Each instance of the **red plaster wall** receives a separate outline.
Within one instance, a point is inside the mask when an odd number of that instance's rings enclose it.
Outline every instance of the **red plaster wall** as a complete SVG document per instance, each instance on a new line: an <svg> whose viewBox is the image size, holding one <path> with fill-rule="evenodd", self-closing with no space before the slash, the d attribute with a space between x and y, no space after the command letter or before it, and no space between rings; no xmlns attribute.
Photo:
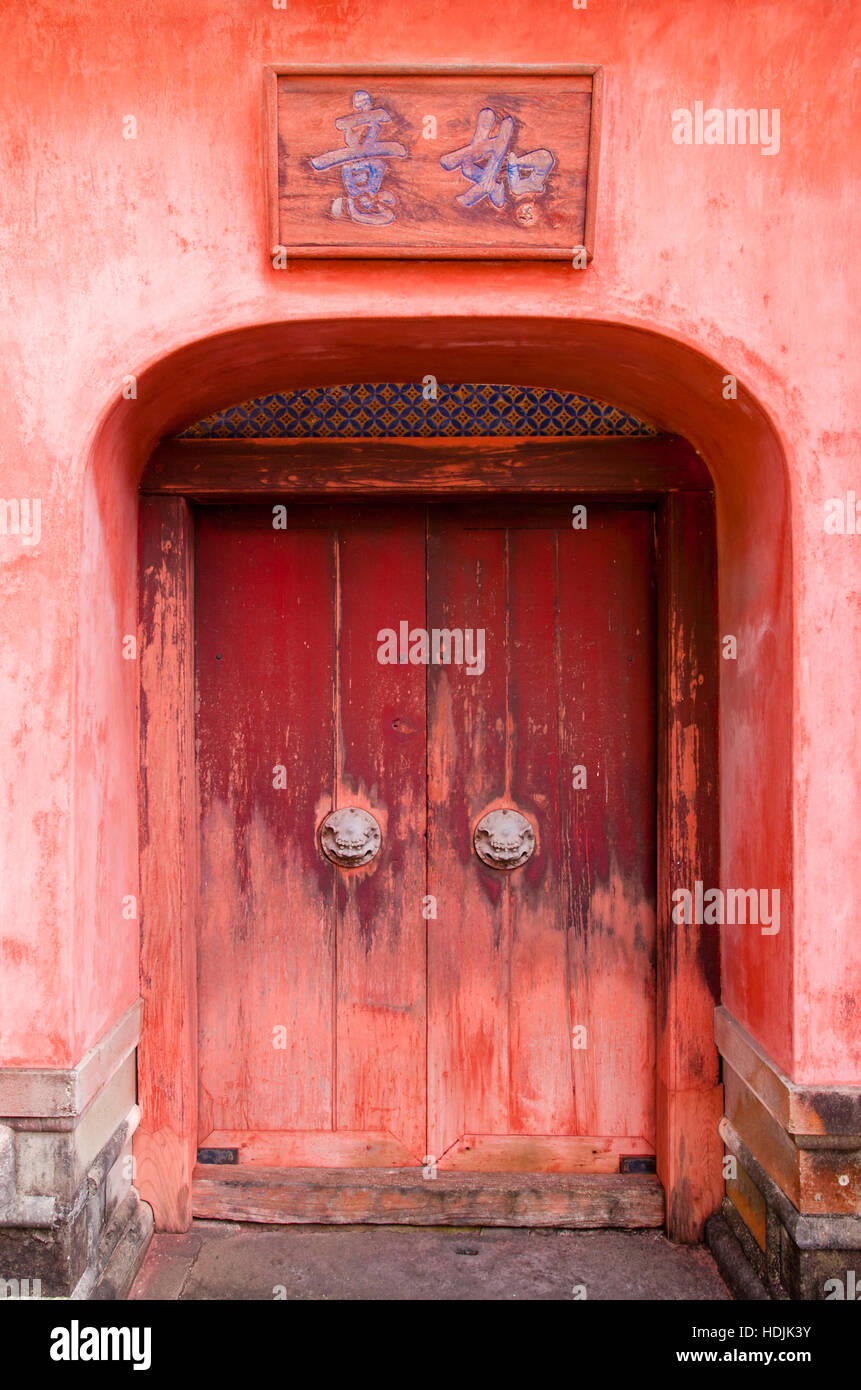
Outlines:
<svg viewBox="0 0 861 1390"><path fill-rule="evenodd" d="M137 892L135 666L121 660L121 636L136 629L135 480L156 437L186 420L266 387L396 375L554 383L602 395L688 436L711 465L718 490L722 630L739 636L739 662L722 664L724 886L782 888L782 930L776 938L741 929L725 934L724 1000L796 1080L861 1082L861 937L855 925L853 881L859 856L859 537L823 535L823 500L860 488L852 428L859 385L851 329L857 262L849 158L858 120L852 97L860 17L850 0L723 1L591 0L584 11L558 0L426 4L405 10L401 0L297 0L276 11L269 0L164 0L123 8L102 0L12 0L0 20L0 118L9 136L3 192L8 286L0 380L3 496L42 498L42 544L26 550L0 536L0 716L7 774L0 813L0 867L5 883L0 981L0 1065L72 1064L137 993L137 924L121 919L122 896ZM268 263L261 110L264 63L299 62L599 62L605 66L605 107L595 261L586 273L558 265L304 263L276 273ZM751 147L675 146L670 112L700 98L708 105L781 108L781 151L772 158ZM736 403L721 398L721 374L732 371L745 387ZM138 375L138 401L119 399L125 374ZM121 138L125 115L137 117L137 140Z"/></svg>

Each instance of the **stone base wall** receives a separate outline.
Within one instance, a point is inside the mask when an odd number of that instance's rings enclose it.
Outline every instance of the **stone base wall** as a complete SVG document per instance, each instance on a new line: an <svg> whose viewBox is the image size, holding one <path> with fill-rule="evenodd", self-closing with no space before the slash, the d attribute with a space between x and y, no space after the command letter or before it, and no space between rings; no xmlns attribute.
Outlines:
<svg viewBox="0 0 861 1390"><path fill-rule="evenodd" d="M139 1035L141 1008L138 1000L73 1070L7 1068L0 1070L0 1296L61 1298L124 1297L151 1234L153 1218L133 1187L132 1137L137 1126L135 1050Z"/></svg>
<svg viewBox="0 0 861 1390"><path fill-rule="evenodd" d="M722 1057L726 1112L719 1127L729 1161L721 1218L709 1226L708 1239L722 1272L741 1298L758 1296L738 1262L742 1260L766 1297L807 1301L861 1299L861 1086L808 1087L790 1082L723 1007L716 1014L716 1040Z"/></svg>

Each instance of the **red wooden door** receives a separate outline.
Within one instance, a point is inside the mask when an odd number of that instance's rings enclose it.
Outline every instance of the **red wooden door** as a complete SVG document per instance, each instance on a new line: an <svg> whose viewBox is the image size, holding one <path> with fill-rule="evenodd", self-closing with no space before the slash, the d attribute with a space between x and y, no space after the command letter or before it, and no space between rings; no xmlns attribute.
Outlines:
<svg viewBox="0 0 861 1390"><path fill-rule="evenodd" d="M438 917L429 935L429 1150L448 1168L618 1171L619 1155L655 1151L655 654L652 513L591 502L580 530L561 500L434 510L429 525L429 614L433 626L484 626L487 670L479 679L452 665L429 669L429 884L439 885ZM484 865L473 850L473 827L490 809L514 808L535 827L535 851L522 867L504 871Z"/></svg>
<svg viewBox="0 0 861 1390"><path fill-rule="evenodd" d="M243 507L201 511L198 527L197 574L198 729L202 839L199 956L200 1135L207 1147L239 1147L241 1160L300 1165L413 1164L425 1151L426 924L419 909L425 886L425 689L414 668L385 670L376 663L378 616L395 601L418 614L425 605L425 509L290 507L287 530L275 529L273 508ZM368 867L340 871L320 854L316 830L327 813L344 805L370 809L383 827L381 853Z"/></svg>
<svg viewBox="0 0 861 1390"><path fill-rule="evenodd" d="M280 1166L413 1166L431 1154L443 1168L616 1171L620 1154L654 1151L655 765L653 515L648 509L590 502L585 530L571 527L571 507L558 500L448 505L289 505L285 530L270 505L200 509L197 552L198 736L202 848L199 960L200 1143L202 1147L237 1148L240 1162ZM379 852L360 867L341 867L324 856L319 831L330 812L348 806L371 813L380 828ZM533 853L519 868L493 867L475 853L475 823L499 808L518 813L532 830ZM395 634L395 658L381 661L386 629Z"/></svg>

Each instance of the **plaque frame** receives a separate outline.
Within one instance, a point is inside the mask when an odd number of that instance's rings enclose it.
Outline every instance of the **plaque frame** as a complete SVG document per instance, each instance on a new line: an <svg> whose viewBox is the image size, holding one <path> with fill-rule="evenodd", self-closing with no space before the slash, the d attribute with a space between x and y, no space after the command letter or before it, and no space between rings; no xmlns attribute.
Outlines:
<svg viewBox="0 0 861 1390"><path fill-rule="evenodd" d="M596 210L603 100L603 67L594 64L382 65L362 65L302 64L268 64L264 69L265 164L269 246L267 257L271 264L279 250L290 260L318 259L455 260L572 261L576 250L584 247L588 264L594 256ZM351 245L296 243L282 240L279 168L279 85L282 78L354 78L357 87L366 85L369 80L393 78L461 78L476 77L521 79L587 77L592 81L585 185L584 232L580 244L495 247L489 249L477 234L473 246L443 247L430 244L418 246ZM337 132L333 130L333 144L338 140Z"/></svg>

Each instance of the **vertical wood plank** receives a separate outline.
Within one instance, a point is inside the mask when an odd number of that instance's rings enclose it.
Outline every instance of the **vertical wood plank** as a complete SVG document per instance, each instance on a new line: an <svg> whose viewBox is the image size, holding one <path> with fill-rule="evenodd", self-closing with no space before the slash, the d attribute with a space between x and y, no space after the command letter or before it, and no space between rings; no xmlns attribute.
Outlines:
<svg viewBox="0 0 861 1390"><path fill-rule="evenodd" d="M312 1130L332 1127L334 1087L334 912L330 867L317 848L316 826L332 807L334 610L335 580L329 513L290 507L286 529L274 529L272 507L201 509L197 527L197 660L201 835L201 897L199 931L200 1138L214 1130Z"/></svg>
<svg viewBox="0 0 861 1390"><path fill-rule="evenodd" d="M428 892L438 898L438 918L428 923L428 1152L440 1158L464 1131L488 1134L509 1132L509 924L500 874L478 862L473 850L473 824L490 807L506 804L504 531L468 530L442 508L431 508L428 537L428 628L485 629L485 669L481 675L468 675L466 665L436 665L428 668Z"/></svg>
<svg viewBox="0 0 861 1390"><path fill-rule="evenodd" d="M667 1228L672 1240L700 1241L706 1217L718 1206L722 1195L721 1161L722 1145L716 1128L722 1112L718 1055L713 1043L714 1010L719 997L719 940L717 927L672 922L672 893L678 888L693 890L698 879L708 888L719 885L719 847L717 717L718 685L713 501L709 494L682 493L665 496L658 513L659 601L664 649L659 690L659 857L661 890L659 904L657 1100L658 1104L657 1166L667 1194Z"/></svg>
<svg viewBox="0 0 861 1390"><path fill-rule="evenodd" d="M198 873L198 829L194 743L193 634L193 532L191 512L183 498L140 498L139 531L141 581L138 644L140 667L140 749L141 991L145 1004L139 1052L139 1102L142 1120L134 1139L137 1188L152 1207L159 1231L186 1231L191 1221L191 1176L196 1150L196 964L195 913Z"/></svg>
<svg viewBox="0 0 861 1390"><path fill-rule="evenodd" d="M336 769L338 806L358 806L371 812L382 826L380 853L365 868L345 869L328 864L337 904L337 1128L345 1130L388 1130L421 1162L426 1149L426 921L421 912L425 893L426 809L425 783L426 671L424 664L379 664L379 631L408 622L408 631L425 626L425 508L380 506L358 509L338 530L339 614Z"/></svg>
<svg viewBox="0 0 861 1390"><path fill-rule="evenodd" d="M526 1135L576 1135L568 990L567 922L569 885L563 879L559 701L567 673L559 671L558 616L559 531L568 511L562 500L547 512L545 525L533 528L512 526L507 529L507 723L511 745L511 804L533 821L538 829L535 853L523 868L504 875L511 925L509 1079L511 1133Z"/></svg>
<svg viewBox="0 0 861 1390"><path fill-rule="evenodd" d="M572 1049L577 1134L631 1134L654 1140L655 990L655 663L653 513L588 503L585 529L569 527L560 537L559 643L562 678L559 704L563 770L560 815L566 882L570 884L570 1014L572 1029L585 1029Z"/></svg>

